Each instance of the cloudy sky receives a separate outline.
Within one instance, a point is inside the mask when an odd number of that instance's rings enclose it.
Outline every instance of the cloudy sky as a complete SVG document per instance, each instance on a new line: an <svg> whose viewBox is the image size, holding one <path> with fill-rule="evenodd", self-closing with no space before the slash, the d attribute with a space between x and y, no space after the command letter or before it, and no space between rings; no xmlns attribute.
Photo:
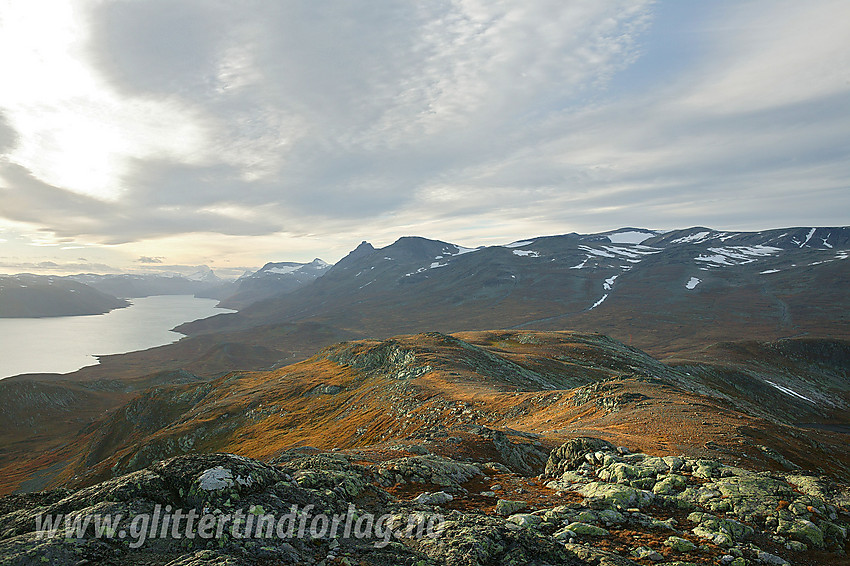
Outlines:
<svg viewBox="0 0 850 566"><path fill-rule="evenodd" d="M850 224L850 2L834 1L449 0L418 2L401 1L0 0L0 272L65 272L158 269L206 263L225 275L273 260L336 260L364 239L383 246L403 235L422 235L472 246L510 241L528 236L638 226L666 229L699 225L728 229Z"/></svg>

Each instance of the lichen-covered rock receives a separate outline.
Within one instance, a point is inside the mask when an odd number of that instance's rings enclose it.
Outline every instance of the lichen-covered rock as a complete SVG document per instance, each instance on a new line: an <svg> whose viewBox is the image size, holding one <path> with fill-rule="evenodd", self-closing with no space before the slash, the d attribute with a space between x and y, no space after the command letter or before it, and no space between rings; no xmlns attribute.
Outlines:
<svg viewBox="0 0 850 566"><path fill-rule="evenodd" d="M497 501L496 508L496 513L503 516L509 516L528 508L528 504L524 501L501 500L501 499Z"/></svg>
<svg viewBox="0 0 850 566"><path fill-rule="evenodd" d="M657 495L670 495L684 490L687 485L687 480L684 476L672 473L659 479L652 488L652 492Z"/></svg>
<svg viewBox="0 0 850 566"><path fill-rule="evenodd" d="M566 529L579 535L590 536L606 536L610 533L605 529L585 523L575 522L566 526Z"/></svg>
<svg viewBox="0 0 850 566"><path fill-rule="evenodd" d="M631 555L637 559L646 560L650 560L654 562L658 562L664 560L664 556L652 549L647 547L639 547L632 550Z"/></svg>
<svg viewBox="0 0 850 566"><path fill-rule="evenodd" d="M599 451L616 451L616 447L609 442L602 439L589 437L578 437L572 439L550 453L548 460L545 467L545 475L549 477L555 477L560 476L563 472L574 469L585 461L585 455Z"/></svg>
<svg viewBox="0 0 850 566"><path fill-rule="evenodd" d="M777 534L788 537L819 549L825 548L824 536L823 531L812 522L808 520L798 518L789 521L780 519L778 522Z"/></svg>
<svg viewBox="0 0 850 566"><path fill-rule="evenodd" d="M788 483L765 475L720 478L705 487L709 489L716 489L723 497L727 498L735 514L746 521L751 521L757 518L764 518L771 514L779 507L780 501L788 501L794 497L793 489Z"/></svg>
<svg viewBox="0 0 850 566"><path fill-rule="evenodd" d="M693 528L692 532L697 536L719 546L728 547L739 541L745 540L754 533L753 528L737 521L729 519L719 518L711 514L700 512L693 512L688 517L689 521L697 523L697 526Z"/></svg>
<svg viewBox="0 0 850 566"><path fill-rule="evenodd" d="M788 566L789 563L781 557L767 552L759 549L756 553L756 558L760 563L765 564L776 566Z"/></svg>
<svg viewBox="0 0 850 566"><path fill-rule="evenodd" d="M388 461L379 465L376 470L378 482L382 485L389 486L399 483L428 483L444 487L457 488L462 484L477 476L482 475L481 469L474 464L464 463L433 455L407 457Z"/></svg>
<svg viewBox="0 0 850 566"><path fill-rule="evenodd" d="M453 495L442 491L432 493L424 492L412 500L415 502L424 505L442 505L453 500Z"/></svg>
<svg viewBox="0 0 850 566"><path fill-rule="evenodd" d="M678 552L692 552L698 548L693 542L683 538L675 536L670 536L665 540L664 545Z"/></svg>
<svg viewBox="0 0 850 566"><path fill-rule="evenodd" d="M627 485L631 485L642 480L650 480L649 489L654 485L657 472L654 467L646 466L638 466L632 465L622 462L616 462L602 468L597 472L597 476L604 481L618 483Z"/></svg>
<svg viewBox="0 0 850 566"><path fill-rule="evenodd" d="M532 528L537 526L544 520L539 516L526 513L521 513L512 515L506 519L510 522L522 527Z"/></svg>
<svg viewBox="0 0 850 566"><path fill-rule="evenodd" d="M642 507L652 502L654 496L650 492L623 485L600 482L592 482L582 487L579 491L586 499L586 503L590 508L600 509L613 507L617 508Z"/></svg>
<svg viewBox="0 0 850 566"><path fill-rule="evenodd" d="M491 441L509 470L523 474L538 474L543 468L547 460L547 454L539 445L539 441L532 438L530 442L526 440L512 441L505 432L481 426L472 426L472 430L479 435Z"/></svg>
<svg viewBox="0 0 850 566"><path fill-rule="evenodd" d="M39 538L34 530L36 517L47 512L74 518L95 514L125 517L111 530L118 533L135 517L152 513L156 507L202 511L215 517L238 516L240 528L265 516L284 516L295 506L328 516L353 512L352 519L383 516L402 522L442 516L448 520L435 538L414 536L411 531L385 531L384 545L376 546L374 537L361 540L343 537L243 539L226 532L212 539L148 539L143 550L150 566L255 566L259 564L355 564L364 561L374 566L503 565L632 566L657 561L662 554L646 547L634 554L622 547L615 552L602 550L596 537L610 536L616 549L624 534L645 545L671 534L665 554L696 551L696 537L708 543L699 547L698 562L738 566L763 562L784 564L784 559L757 549L751 541L769 540L773 552L843 551L847 534L846 510L834 505L841 493L839 485L806 475L788 482L783 475L751 472L690 459L659 458L621 450L588 452L576 470L562 472L561 477L572 473L569 494L546 490L534 479L520 477L495 465L485 465L488 483L474 483L475 491L499 482L498 491L552 507L530 512L528 502L500 499L492 513L492 501L466 492L460 485L480 474L479 466L427 454L372 464L366 455L324 454L307 448L287 451L275 458L276 466L228 454L180 457L82 490L12 496L0 500L0 566L36 566L87 563L120 566L132 555L129 541L118 538L97 539L90 527L77 538ZM420 482L432 485L442 480L452 484L443 490L424 493L408 483ZM664 507L693 509L686 522L673 519ZM634 485L645 480L654 481L656 494ZM711 467L710 478L693 478L690 473ZM469 498L440 508L433 503L451 499ZM378 486L392 482L394 496Z"/></svg>
<svg viewBox="0 0 850 566"><path fill-rule="evenodd" d="M579 562L560 543L532 529L518 528L508 528L504 521L490 517L453 512L447 515L440 537L432 539L425 538L411 543L418 550L422 552L436 564L444 564L448 566L483 566L560 564L579 566Z"/></svg>
<svg viewBox="0 0 850 566"><path fill-rule="evenodd" d="M569 554L574 558L576 566L580 565L609 566L639 566L639 563L627 558L599 548L593 545L573 543L567 543L563 546Z"/></svg>

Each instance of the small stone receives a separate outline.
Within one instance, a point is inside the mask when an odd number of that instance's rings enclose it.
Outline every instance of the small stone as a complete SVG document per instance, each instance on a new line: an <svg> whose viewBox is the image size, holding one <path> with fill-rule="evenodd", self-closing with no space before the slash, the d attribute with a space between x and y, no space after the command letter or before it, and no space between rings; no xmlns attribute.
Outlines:
<svg viewBox="0 0 850 566"><path fill-rule="evenodd" d="M793 541L789 541L785 544L786 549L798 552L807 552L808 546L802 542L791 540Z"/></svg>
<svg viewBox="0 0 850 566"><path fill-rule="evenodd" d="M496 508L496 513L503 516L510 516L528 507L528 504L524 501L501 500L501 499L497 501Z"/></svg>
<svg viewBox="0 0 850 566"><path fill-rule="evenodd" d="M593 525L577 522L575 522L568 525L566 529L579 535L594 536L605 536L609 534L608 530Z"/></svg>
<svg viewBox="0 0 850 566"><path fill-rule="evenodd" d="M453 496L443 491L431 493L426 492L419 495L413 501L420 504L427 505L442 505L453 500Z"/></svg>
<svg viewBox="0 0 850 566"><path fill-rule="evenodd" d="M522 527L533 528L540 524L544 520L537 515L521 513L512 515L507 519L510 522Z"/></svg>
<svg viewBox="0 0 850 566"><path fill-rule="evenodd" d="M639 559L648 559L654 562L661 561L664 559L663 555L647 547L638 547L631 552L632 556Z"/></svg>
<svg viewBox="0 0 850 566"><path fill-rule="evenodd" d="M778 566L787 566L789 563L780 557L764 551L760 549L757 554L757 558L761 563Z"/></svg>
<svg viewBox="0 0 850 566"><path fill-rule="evenodd" d="M680 537L674 536L670 536L664 543L664 545L669 547L674 550L678 552L691 552L697 549L697 546L692 542L686 539Z"/></svg>

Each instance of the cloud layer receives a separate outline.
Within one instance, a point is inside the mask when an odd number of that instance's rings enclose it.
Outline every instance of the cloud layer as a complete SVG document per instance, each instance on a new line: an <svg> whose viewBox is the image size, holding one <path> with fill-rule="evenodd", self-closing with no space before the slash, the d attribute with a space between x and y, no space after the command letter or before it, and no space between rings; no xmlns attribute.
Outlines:
<svg viewBox="0 0 850 566"><path fill-rule="evenodd" d="M632 1L504 2L249 2L151 0L147 2L72 2L58 7L44 34L5 35L23 56L14 61L0 54L0 73L19 85L0 96L0 217L76 241L132 247L132 258L168 256L167 251L143 249L146 241L176 241L189 234L220 234L240 243L277 237L280 247L333 259L362 238L381 240L412 233L477 243L526 235L640 225L663 228L698 224L741 228L799 224L846 224L850 203L850 116L846 111L850 43L843 30L850 8L842 1L722 3L703 21L697 11ZM12 0L17 27L36 26L46 16ZM675 25L692 31L677 36ZM55 83L47 74L62 69ZM687 65L675 58L688 52ZM186 236L184 255L193 242Z"/></svg>

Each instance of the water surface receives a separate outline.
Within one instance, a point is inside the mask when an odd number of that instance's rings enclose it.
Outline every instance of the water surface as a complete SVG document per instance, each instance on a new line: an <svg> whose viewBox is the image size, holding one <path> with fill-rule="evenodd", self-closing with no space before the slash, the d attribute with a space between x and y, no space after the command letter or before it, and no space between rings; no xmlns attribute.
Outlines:
<svg viewBox="0 0 850 566"><path fill-rule="evenodd" d="M183 335L169 330L180 324L233 310L214 307L218 300L197 298L190 295L161 295L130 300L131 306L99 315L40 318L0 318L0 379L24 373L65 373L98 363L94 356L123 353L168 344L179 340Z"/></svg>

